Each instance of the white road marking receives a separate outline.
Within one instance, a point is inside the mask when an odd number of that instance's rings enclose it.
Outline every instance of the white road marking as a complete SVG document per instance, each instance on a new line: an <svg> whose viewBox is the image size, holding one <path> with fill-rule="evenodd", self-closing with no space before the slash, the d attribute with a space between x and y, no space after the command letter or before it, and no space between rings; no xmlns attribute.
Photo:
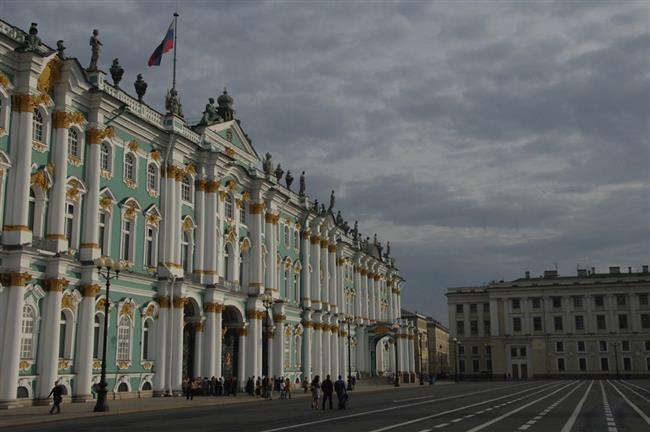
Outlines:
<svg viewBox="0 0 650 432"><path fill-rule="evenodd" d="M418 432L431 432L431 429L424 429L420 431Z"/></svg>
<svg viewBox="0 0 650 432"><path fill-rule="evenodd" d="M650 426L650 418L640 409L623 394L613 383L608 380L608 382L619 394L631 408L633 408Z"/></svg>
<svg viewBox="0 0 650 432"><path fill-rule="evenodd" d="M516 413L549 397L558 392L559 392L575 383L573 382L570 383L546 395L532 401L522 406L508 412L502 415L491 420L466 431L467 432L476 432L485 428L506 418Z"/></svg>
<svg viewBox="0 0 650 432"><path fill-rule="evenodd" d="M440 428L445 427L449 425L449 423L441 423L443 424L436 425L435 428L438 428L436 429Z"/></svg>
<svg viewBox="0 0 650 432"><path fill-rule="evenodd" d="M364 416L377 413L390 411L442 401L446 401L467 396L473 396L479 394L486 393L502 389L506 386L495 389L491 389L466 393L457 395L417 402L361 412L353 414L306 422L264 430L260 432L274 432L293 429L316 424L326 423L330 423L334 421ZM487 403L534 390L548 387L560 385L561 383L554 382L526 389L518 392L493 399L477 403L469 406L471 407ZM448 412L454 412L461 409L456 409Z"/></svg>
<svg viewBox="0 0 650 432"><path fill-rule="evenodd" d="M462 418L457 418L452 420L451 419L451 423L455 423L459 422L463 420Z"/></svg>
<svg viewBox="0 0 650 432"><path fill-rule="evenodd" d="M531 390L529 389L512 394L503 396L456 408L430 415L418 418L404 422L369 431L370 432L381 432L393 429L407 425L438 417L470 408L517 395ZM553 388L563 384L563 382L553 384L536 387L535 389L543 389L527 396L530 396L548 390L549 387ZM402 408L404 405L395 408ZM265 432L272 432L270 431L262 431ZM324 421L330 421L329 419Z"/></svg>
<svg viewBox="0 0 650 432"><path fill-rule="evenodd" d="M650 390L647 389L629 382L628 381L624 381L626 384L632 386L645 392L650 393Z"/></svg>
<svg viewBox="0 0 650 432"><path fill-rule="evenodd" d="M562 402L566 399L579 388L582 386L582 383L578 383L572 390L558 400L554 402L538 415L524 424L519 427L518 430L525 430L533 425L556 407Z"/></svg>
<svg viewBox="0 0 650 432"><path fill-rule="evenodd" d="M576 407L560 432L569 432L573 426L584 404L593 385L594 381L592 380L589 385L583 396L578 403Z"/></svg>
<svg viewBox="0 0 650 432"><path fill-rule="evenodd" d="M617 432L617 428L606 394L602 381L599 382L601 388L604 411L606 419L606 422L608 426L608 432Z"/></svg>
<svg viewBox="0 0 650 432"><path fill-rule="evenodd" d="M629 387L627 383L619 382L620 385L630 391L635 394L642 399L650 403L650 399L649 399L637 392L633 389L630 387Z"/></svg>
<svg viewBox="0 0 650 432"><path fill-rule="evenodd" d="M435 396L436 395L430 395L422 396L396 400L393 400L394 403L405 402L406 402L423 399L431 398ZM513 384L502 386L497 387L493 387L492 390L495 390L507 388L511 388L518 387L529 384L530 383L522 383L518 384Z"/></svg>

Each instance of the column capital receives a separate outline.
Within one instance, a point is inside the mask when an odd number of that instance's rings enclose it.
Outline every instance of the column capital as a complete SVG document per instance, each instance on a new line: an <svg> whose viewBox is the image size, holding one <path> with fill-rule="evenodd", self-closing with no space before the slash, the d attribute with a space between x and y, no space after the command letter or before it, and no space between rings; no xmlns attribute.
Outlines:
<svg viewBox="0 0 650 432"><path fill-rule="evenodd" d="M87 133L87 142L89 145L96 144L100 144L103 139L108 138L112 138L115 136L115 132L114 128L110 127L104 128L98 128L94 127L89 129Z"/></svg>
<svg viewBox="0 0 650 432"><path fill-rule="evenodd" d="M246 318L250 320L259 320L263 319L266 313L267 312L263 311L252 309L250 309L246 311Z"/></svg>
<svg viewBox="0 0 650 432"><path fill-rule="evenodd" d="M274 323L281 323L287 319L286 315L282 314L276 314L278 315L274 315L273 319Z"/></svg>
<svg viewBox="0 0 650 432"><path fill-rule="evenodd" d="M66 129L73 124L83 124L86 120L83 114L77 111L73 112L58 111L53 113L53 127L57 129L61 128Z"/></svg>
<svg viewBox="0 0 650 432"><path fill-rule="evenodd" d="M251 202L249 205L249 210L250 214L262 214L266 206L267 205L263 202L254 202L256 203Z"/></svg>
<svg viewBox="0 0 650 432"><path fill-rule="evenodd" d="M31 274L24 272L7 272L5 273L0 273L0 283L6 287L17 286L25 286L32 278Z"/></svg>
<svg viewBox="0 0 650 432"><path fill-rule="evenodd" d="M64 278L51 278L45 280L46 291L53 292L61 292L68 287L70 282Z"/></svg>
<svg viewBox="0 0 650 432"><path fill-rule="evenodd" d="M33 95L29 94L16 94L12 96L12 111L17 112L32 113L35 107L41 103L49 103L50 99L48 95L46 94Z"/></svg>
<svg viewBox="0 0 650 432"><path fill-rule="evenodd" d="M79 287L83 297L92 297L94 298L101 289L100 285L96 284L83 284L79 286Z"/></svg>
<svg viewBox="0 0 650 432"><path fill-rule="evenodd" d="M204 303L204 311L208 313L222 313L225 308L226 307L222 304L218 303Z"/></svg>
<svg viewBox="0 0 650 432"><path fill-rule="evenodd" d="M319 235L315 234L312 234L310 238L310 242L312 245L316 245L320 243L321 239Z"/></svg>
<svg viewBox="0 0 650 432"><path fill-rule="evenodd" d="M167 296L161 296L157 298L157 302L159 303L160 308L167 309L165 308L170 308L171 304L170 298Z"/></svg>
<svg viewBox="0 0 650 432"><path fill-rule="evenodd" d="M247 328L241 327L240 328L236 328L235 331L236 332L237 336L247 336Z"/></svg>
<svg viewBox="0 0 650 432"><path fill-rule="evenodd" d="M188 301L189 300L185 297L176 297L175 299L174 297L173 303L175 308L183 308Z"/></svg>

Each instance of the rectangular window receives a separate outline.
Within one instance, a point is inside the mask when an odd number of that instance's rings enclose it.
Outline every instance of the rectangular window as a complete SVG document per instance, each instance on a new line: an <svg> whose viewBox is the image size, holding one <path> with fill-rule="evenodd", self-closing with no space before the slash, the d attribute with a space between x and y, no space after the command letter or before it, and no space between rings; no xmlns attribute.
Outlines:
<svg viewBox="0 0 650 432"><path fill-rule="evenodd" d="M471 335L478 335L478 322L479 321L473 320L471 321L470 322L470 331Z"/></svg>
<svg viewBox="0 0 650 432"><path fill-rule="evenodd" d="M488 312L490 311L490 307L489 303L484 303L483 306L483 310L484 312Z"/></svg>
<svg viewBox="0 0 650 432"><path fill-rule="evenodd" d="M609 369L609 365L608 358L604 357L600 359L601 361L601 371L608 371Z"/></svg>
<svg viewBox="0 0 650 432"><path fill-rule="evenodd" d="M578 330L584 330L584 319L582 315L578 315L576 316L575 317L575 329Z"/></svg>
<svg viewBox="0 0 650 432"><path fill-rule="evenodd" d="M464 373L465 371L465 360L461 359L460 361L459 359L459 367L460 373Z"/></svg>
<svg viewBox="0 0 650 432"><path fill-rule="evenodd" d="M562 298L560 297L552 297L552 304L553 308L561 308L562 304Z"/></svg>
<svg viewBox="0 0 650 432"><path fill-rule="evenodd" d="M511 358L517 357L517 348L511 348Z"/></svg>
<svg viewBox="0 0 650 432"><path fill-rule="evenodd" d="M470 304L470 313L476 313L477 311L477 305L475 304Z"/></svg>
<svg viewBox="0 0 650 432"><path fill-rule="evenodd" d="M457 304L456 307L456 313L463 313L463 304Z"/></svg>
<svg viewBox="0 0 650 432"><path fill-rule="evenodd" d="M99 212L99 227L98 240L100 248L101 253L104 257L108 255L106 246L104 238L105 237L106 219L106 212Z"/></svg>
<svg viewBox="0 0 650 432"><path fill-rule="evenodd" d="M563 320L561 316L555 316L554 319L554 325L555 331L563 331Z"/></svg>
<svg viewBox="0 0 650 432"><path fill-rule="evenodd" d="M599 330L606 330L606 319L605 315L598 315L596 316L597 328Z"/></svg>
<svg viewBox="0 0 650 432"><path fill-rule="evenodd" d="M607 352L607 342L605 341L599 341L599 348L600 352Z"/></svg>
<svg viewBox="0 0 650 432"><path fill-rule="evenodd" d="M479 361L478 359L474 359L472 363L473 363L473 371L474 373L478 373L480 370Z"/></svg>
<svg viewBox="0 0 650 432"><path fill-rule="evenodd" d="M511 300L512 304L512 308L515 309L520 309L520 299L516 298L515 298Z"/></svg>
<svg viewBox="0 0 650 432"><path fill-rule="evenodd" d="M520 332L522 327L521 326L521 318L517 317L514 317L513 320L513 330L516 332Z"/></svg>
<svg viewBox="0 0 650 432"><path fill-rule="evenodd" d="M564 343L560 341L556 342L556 352L561 353L565 352L564 351Z"/></svg>
<svg viewBox="0 0 650 432"><path fill-rule="evenodd" d="M122 238L122 260L126 261L130 261L130 253L129 248L130 250L131 230L132 222L125 219L123 223Z"/></svg>
<svg viewBox="0 0 650 432"><path fill-rule="evenodd" d="M650 357L648 357L647 359L646 357L646 362L647 370L650 371Z"/></svg>
<svg viewBox="0 0 650 432"><path fill-rule="evenodd" d="M622 341L622 351L627 352L631 351L630 350L630 341L624 340L626 341Z"/></svg>
<svg viewBox="0 0 650 432"><path fill-rule="evenodd" d="M620 314L619 316L618 314L618 319L619 329L623 330L628 328L628 318L626 314Z"/></svg>
<svg viewBox="0 0 650 432"><path fill-rule="evenodd" d="M594 296L595 306L598 307L604 307L604 297L601 295L596 295L598 296Z"/></svg>
<svg viewBox="0 0 650 432"><path fill-rule="evenodd" d="M472 355L478 355L479 353L479 351L478 346L472 346L471 349Z"/></svg>
<svg viewBox="0 0 650 432"><path fill-rule="evenodd" d="M580 352L585 352L585 342L583 341L577 341L577 351Z"/></svg>
<svg viewBox="0 0 650 432"><path fill-rule="evenodd" d="M147 226L146 230L145 243L145 265L152 268L155 264L154 249L154 232L153 228Z"/></svg>
<svg viewBox="0 0 650 432"><path fill-rule="evenodd" d="M618 306L625 306L626 304L626 296L624 295L616 295L616 301Z"/></svg>
<svg viewBox="0 0 650 432"><path fill-rule="evenodd" d="M641 314L641 325L643 329L650 329L650 314Z"/></svg>
<svg viewBox="0 0 650 432"><path fill-rule="evenodd" d="M490 354L491 356L491 346L489 345L485 345L485 354L489 356Z"/></svg>
<svg viewBox="0 0 650 432"><path fill-rule="evenodd" d="M579 358L579 370L582 371L586 371L587 369L587 363L586 358Z"/></svg>
<svg viewBox="0 0 650 432"><path fill-rule="evenodd" d="M542 318L540 317L533 317L533 327L534 331L542 331Z"/></svg>
<svg viewBox="0 0 650 432"><path fill-rule="evenodd" d="M65 224L65 235L71 246L72 243L73 234L74 214L74 205L70 203L66 203Z"/></svg>
<svg viewBox="0 0 650 432"><path fill-rule="evenodd" d="M535 309L540 309L541 307L541 299L539 298L533 298L532 301L532 307Z"/></svg>
<svg viewBox="0 0 650 432"><path fill-rule="evenodd" d="M648 294L639 294L639 304L643 306L647 306L648 304Z"/></svg>
<svg viewBox="0 0 650 432"><path fill-rule="evenodd" d="M632 365L631 358L627 357L624 357L623 360L623 369L626 371L631 371L632 369Z"/></svg>
<svg viewBox="0 0 650 432"><path fill-rule="evenodd" d="M484 323L484 332L487 336L488 335L491 333L491 324L489 320L485 320Z"/></svg>
<svg viewBox="0 0 650 432"><path fill-rule="evenodd" d="M583 300L581 296L574 296L573 299L573 304L574 308L582 308L583 304Z"/></svg>
<svg viewBox="0 0 650 432"><path fill-rule="evenodd" d="M646 340L648 341L645 341L644 346L645 344L645 351L650 351L650 340Z"/></svg>
<svg viewBox="0 0 650 432"><path fill-rule="evenodd" d="M463 345L459 345L458 348L459 356L461 356L465 354L465 347Z"/></svg>
<svg viewBox="0 0 650 432"><path fill-rule="evenodd" d="M527 356L527 352L525 347L521 347L523 348L520 348L520 355L521 357L525 357Z"/></svg>
<svg viewBox="0 0 650 432"><path fill-rule="evenodd" d="M491 359L487 359L486 362L486 366L488 371L492 371L492 361Z"/></svg>
<svg viewBox="0 0 650 432"><path fill-rule="evenodd" d="M565 369L565 360L562 358L558 358L557 361L557 367L558 371L564 371Z"/></svg>
<svg viewBox="0 0 650 432"><path fill-rule="evenodd" d="M458 335L464 335L464 321L457 321L456 326Z"/></svg>

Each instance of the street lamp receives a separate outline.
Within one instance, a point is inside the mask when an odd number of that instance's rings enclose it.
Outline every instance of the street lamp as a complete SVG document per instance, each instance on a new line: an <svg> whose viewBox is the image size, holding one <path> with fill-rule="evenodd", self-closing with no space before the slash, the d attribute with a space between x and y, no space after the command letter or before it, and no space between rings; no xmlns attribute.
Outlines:
<svg viewBox="0 0 650 432"><path fill-rule="evenodd" d="M458 367L459 361L458 357L459 355L459 351L458 347L460 344L460 340L459 342L458 338L454 337L452 340L453 344L454 342L455 365L454 363L455 369L455 382L459 382Z"/></svg>
<svg viewBox="0 0 650 432"><path fill-rule="evenodd" d="M395 333L394 337L395 351L395 382L394 386L397 387L401 386L400 385L399 380L399 363L398 350L399 323L397 320L393 326Z"/></svg>
<svg viewBox="0 0 650 432"><path fill-rule="evenodd" d="M345 320L344 320L347 325L347 331L348 353L348 373L347 390L350 391L352 390L352 385L351 362L351 332L350 327L353 320L353 316L347 316Z"/></svg>
<svg viewBox="0 0 650 432"><path fill-rule="evenodd" d="M99 276L104 278L106 282L106 293L104 305L104 326L102 346L102 359L101 376L97 393L98 395L96 404L94 408L94 412L104 412L108 411L107 398L106 368L107 342L107 334L109 314L109 308L110 300L109 298L110 284L111 279L117 279L122 268L122 266L119 261L113 261L110 257L104 256L96 258L94 263L98 270Z"/></svg>
<svg viewBox="0 0 650 432"><path fill-rule="evenodd" d="M267 367L266 376L270 376L271 372L269 369L269 365L268 358L270 349L269 344L269 335L272 330L272 322L268 322L271 318L271 308L274 302L272 296L267 293L263 293L260 297L265 308L267 317L264 321L266 326L266 342L265 340L267 356L266 363ZM280 361L282 361L280 356Z"/></svg>
<svg viewBox="0 0 650 432"><path fill-rule="evenodd" d="M443 376L443 355L442 350L443 346L441 343L439 346L439 359L440 357L439 364L439 378L442 378Z"/></svg>

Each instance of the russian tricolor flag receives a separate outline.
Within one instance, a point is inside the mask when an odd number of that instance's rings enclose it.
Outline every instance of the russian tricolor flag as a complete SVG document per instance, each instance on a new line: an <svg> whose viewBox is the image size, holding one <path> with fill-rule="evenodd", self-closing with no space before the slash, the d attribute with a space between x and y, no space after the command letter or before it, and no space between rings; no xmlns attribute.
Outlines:
<svg viewBox="0 0 650 432"><path fill-rule="evenodd" d="M173 20L169 27L163 40L160 44L155 50L150 57L148 61L148 66L160 65L163 54L169 51L173 48L174 44L174 24Z"/></svg>

